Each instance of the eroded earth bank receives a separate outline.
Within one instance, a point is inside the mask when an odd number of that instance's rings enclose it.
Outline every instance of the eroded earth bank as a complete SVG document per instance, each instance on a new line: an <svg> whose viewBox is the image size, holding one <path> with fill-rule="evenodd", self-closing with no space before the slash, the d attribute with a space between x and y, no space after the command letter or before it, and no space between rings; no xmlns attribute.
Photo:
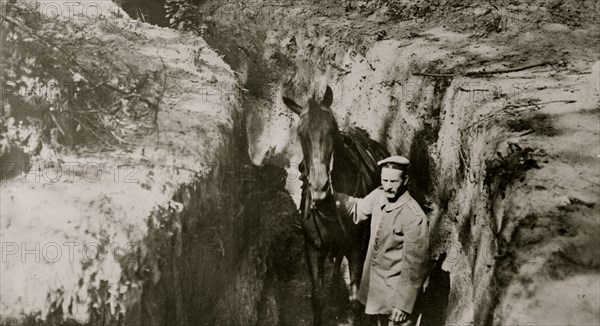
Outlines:
<svg viewBox="0 0 600 326"><path fill-rule="evenodd" d="M302 157L295 130L298 118L281 103L282 94L304 103L313 93L320 97L328 84L334 91L334 111L340 128L361 127L392 151L411 159L411 192L429 214L435 266L428 284L428 314L422 325L595 325L600 323L599 141L600 69L597 26L580 10L577 24L556 18L571 7L568 1L552 8L514 3L443 3L420 16L416 7L387 6L377 2L311 3L216 1L186 6L190 25L202 36L156 27L130 19L124 12L92 22L75 20L64 24L77 27L67 33L89 35L75 58L83 66L99 60L119 72L116 84L132 76L148 76L150 87L136 89L138 97L160 98L155 127L150 120L149 134L119 134L116 145L100 151L84 143L58 150L53 138L41 132L36 146L13 129L35 124L35 115L18 113L35 111L30 103L11 99L12 110L5 114L3 136L13 143L3 154L2 225L3 256L1 317L5 321L32 324L37 321L86 324L305 325L310 324L309 284L302 258L302 241L292 226L300 189L297 166ZM74 180L51 182L25 180L4 162L37 164L75 162L103 170L99 181L88 182L90 171L76 172ZM29 249L53 243L61 245L76 242L74 259L22 259L23 242ZM115 177L113 165L135 166L136 182L125 182ZM344 325L344 304L332 301L328 323ZM140 125L124 104L116 120ZM77 124L60 127L63 141L79 132ZM91 259L86 243L96 243L100 249ZM110 103L131 95L113 91ZM145 9L123 6L132 17ZM107 85L115 80L99 74ZM124 247L115 254L114 242ZM415 19L402 15L412 11Z"/></svg>

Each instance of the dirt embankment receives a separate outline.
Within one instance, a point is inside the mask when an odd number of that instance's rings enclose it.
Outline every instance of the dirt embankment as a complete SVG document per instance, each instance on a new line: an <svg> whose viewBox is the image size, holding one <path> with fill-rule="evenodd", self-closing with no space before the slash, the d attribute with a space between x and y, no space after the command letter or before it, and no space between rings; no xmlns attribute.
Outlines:
<svg viewBox="0 0 600 326"><path fill-rule="evenodd" d="M111 174L97 182L88 182L80 170L78 182L24 182L13 178L2 183L2 242L17 244L12 259L2 265L2 318L6 321L24 321L167 324L298 324L310 314L309 309L280 318L282 303L299 302L282 298L293 293L308 301L306 281L290 279L280 288L277 278L295 273L274 273L297 265L297 244L290 236L292 198L298 201L299 187L296 166L301 154L294 131L297 120L280 102L282 93L301 101L330 85L334 90L334 109L340 127L360 126L391 149L412 159L412 192L428 212L435 241L432 258L438 262L428 285L436 304L427 307L429 324L598 324L598 152L598 71L598 27L545 19L558 16L564 3L536 14L538 22L508 20L521 9L516 5L499 13L475 2L467 13L440 12L430 20L406 22L390 21L385 9L373 7L371 2L350 2L355 9L346 12L341 4L272 3L256 2L212 2L203 39L133 22L127 18L82 23L79 28L95 36L83 53L93 58L95 46L117 45L110 48L135 70L166 65L169 78L159 114L159 141L154 133L121 150L94 154L79 151L35 157L32 162L90 162ZM79 243L74 260L21 260L22 250L33 248L42 239L40 255L48 256L49 244ZM115 182L111 163L135 165L140 182ZM125 243L124 256L108 249L90 259L89 243L99 244L100 249ZM472 33L462 17L481 17L483 32ZM525 66L531 67L510 73L490 72ZM238 92L238 81L246 90Z"/></svg>
<svg viewBox="0 0 600 326"><path fill-rule="evenodd" d="M353 125L362 127L391 150L408 156L414 164L411 173L412 191L429 213L434 241L433 259L439 261L432 287L439 286L443 307L428 307L449 324L599 323L600 315L591 307L598 307L598 241L598 98L598 28L586 21L574 25L541 16L536 24L510 15L503 16L506 28L481 32L466 30L460 15L406 23L388 20L384 11L373 11L369 17L358 11L345 12L336 3L319 6L301 3L243 3L219 1L206 9L207 40L240 75L249 94L259 97L246 113L250 156L255 163L276 160L292 174L302 155L294 132L296 120L280 101L281 94L301 100L322 92L327 84L334 89L334 109L340 128ZM299 182L288 182L287 188L298 200ZM471 7L474 17L485 16L485 11L475 4ZM528 14L528 10L515 6L512 13ZM442 290L447 278L451 285L449 291Z"/></svg>
<svg viewBox="0 0 600 326"><path fill-rule="evenodd" d="M74 107L69 100L60 110L49 110L44 103L28 105L20 92L10 98L2 117L2 146L9 144L19 153L36 143L26 155L2 155L1 214L0 235L2 240L1 295L0 316L2 323L41 325L47 324L140 325L256 324L258 320L273 318L269 300L261 300L273 276L270 272L273 262L285 262L284 247L274 246L288 237L294 206L291 198L284 189L285 174L280 167L254 167L247 157L237 80L228 65L197 36L155 27L132 20L110 2L102 2L102 16L50 17L36 16L35 26L46 33L40 44L49 48L28 61L43 62L50 56L56 66L41 66L45 76L53 77L61 89L79 81L82 88L91 83L94 89L146 75L146 88L139 87L122 100L124 90L104 93L105 98L96 97L98 93L74 93L70 100L83 97L93 104L89 108ZM101 130L101 124L60 129L65 139L69 132L100 131L117 135L125 129L139 131L145 119L132 117L134 99L144 97L149 84L163 89L158 100L157 127L152 132L127 138L117 137L118 143L79 143L76 147L49 141L43 137L44 131L28 113L49 111L61 122L79 113L92 119L106 111L105 101L123 104L109 116L118 127ZM15 31L15 58L29 50L26 43L35 40L29 20L12 17L14 22L2 22ZM99 70L98 74L72 74L81 66ZM33 132L27 138L22 137L25 131ZM53 76L56 71L68 72Z"/></svg>

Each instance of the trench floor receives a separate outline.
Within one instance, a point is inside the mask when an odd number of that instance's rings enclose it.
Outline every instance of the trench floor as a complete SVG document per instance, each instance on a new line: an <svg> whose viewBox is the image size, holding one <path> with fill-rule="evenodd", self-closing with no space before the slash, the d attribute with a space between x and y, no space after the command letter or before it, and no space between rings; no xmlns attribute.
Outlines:
<svg viewBox="0 0 600 326"><path fill-rule="evenodd" d="M303 240L301 236L295 236L293 242L292 247L289 252L296 257L291 264L278 272L277 294L278 298L280 317L280 325L287 326L307 326L312 325L311 282L304 254L303 245ZM347 293L341 284L341 290L332 292L332 279L333 263L328 258L325 264L326 288L328 299L325 306L323 316L323 326L334 326L349 325L348 318L350 318L350 305L347 297Z"/></svg>

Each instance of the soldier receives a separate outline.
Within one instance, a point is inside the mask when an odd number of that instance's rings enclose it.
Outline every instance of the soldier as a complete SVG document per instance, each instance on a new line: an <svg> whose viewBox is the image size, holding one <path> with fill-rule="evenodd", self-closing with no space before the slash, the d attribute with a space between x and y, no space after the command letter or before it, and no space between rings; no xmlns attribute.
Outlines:
<svg viewBox="0 0 600 326"><path fill-rule="evenodd" d="M376 316L379 325L415 325L419 314L414 310L417 297L429 272L429 257L428 220L418 203L412 198L407 189L408 176L407 175L408 159L401 156L392 156L378 162L381 169L381 186L362 199L349 196L339 193L334 194L338 205L345 208L348 214L353 214L354 223L359 223L371 218L371 234L358 295L359 301L364 304L366 314Z"/></svg>

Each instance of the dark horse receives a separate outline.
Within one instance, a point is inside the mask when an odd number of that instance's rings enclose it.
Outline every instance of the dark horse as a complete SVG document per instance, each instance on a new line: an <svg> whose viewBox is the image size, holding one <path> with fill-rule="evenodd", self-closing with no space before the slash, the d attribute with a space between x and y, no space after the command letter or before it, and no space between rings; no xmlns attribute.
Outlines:
<svg viewBox="0 0 600 326"><path fill-rule="evenodd" d="M300 169L307 178L303 187L301 205L301 221L305 242L305 251L312 282L312 298L314 325L322 325L322 312L326 297L324 286L324 261L328 254L335 256L334 281L339 278L339 273L342 256L346 257L349 263L350 281L349 298L353 306L354 322L362 315L357 297L368 241L369 226L364 223L355 226L350 215L338 210L333 194L333 190L357 197L364 197L380 184L380 173L376 162L388 156L387 150L380 144L369 138L364 131L352 127L346 132L340 132L331 109L333 94L331 88L327 87L323 100L319 104L313 96L308 102L308 108L303 108L292 100L284 97L284 104L301 117L297 130L300 140L304 159Z"/></svg>

